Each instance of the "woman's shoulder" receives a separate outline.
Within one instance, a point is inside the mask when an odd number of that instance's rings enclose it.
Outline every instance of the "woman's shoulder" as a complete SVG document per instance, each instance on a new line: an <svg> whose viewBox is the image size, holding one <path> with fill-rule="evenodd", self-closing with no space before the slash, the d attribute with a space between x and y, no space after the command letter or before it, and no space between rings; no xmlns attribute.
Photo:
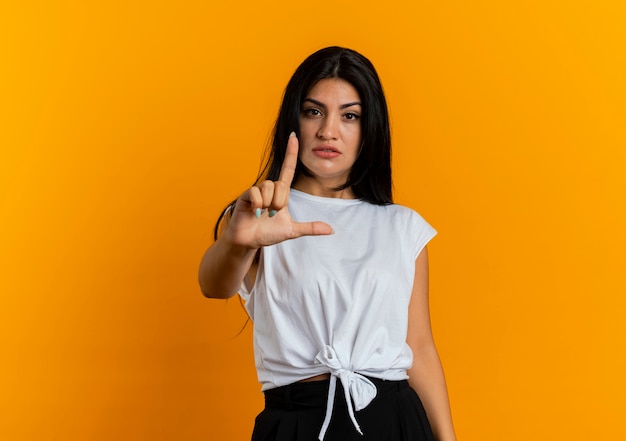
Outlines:
<svg viewBox="0 0 626 441"><path fill-rule="evenodd" d="M390 204L381 206L391 214L404 217L411 219L423 219L420 213L416 210L408 206L397 203Z"/></svg>
<svg viewBox="0 0 626 441"><path fill-rule="evenodd" d="M395 213L396 222L394 222L393 228L402 236L413 252L413 257L416 258L424 247L433 237L437 235L437 230L414 209L400 204L394 204L389 206L391 210Z"/></svg>
<svg viewBox="0 0 626 441"><path fill-rule="evenodd" d="M396 203L384 206L396 223L402 224L408 228L421 230L423 229L434 230L433 228L418 211L410 207L400 204Z"/></svg>

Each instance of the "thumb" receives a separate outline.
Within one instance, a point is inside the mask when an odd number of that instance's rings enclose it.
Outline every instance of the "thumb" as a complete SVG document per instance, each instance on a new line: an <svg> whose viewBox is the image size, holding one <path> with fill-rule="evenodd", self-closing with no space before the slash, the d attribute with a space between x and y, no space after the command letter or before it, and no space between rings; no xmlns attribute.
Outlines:
<svg viewBox="0 0 626 441"><path fill-rule="evenodd" d="M312 236L329 235L334 234L334 231L330 225L323 222L316 221L312 222L294 223L292 227L292 238L295 238L303 236Z"/></svg>

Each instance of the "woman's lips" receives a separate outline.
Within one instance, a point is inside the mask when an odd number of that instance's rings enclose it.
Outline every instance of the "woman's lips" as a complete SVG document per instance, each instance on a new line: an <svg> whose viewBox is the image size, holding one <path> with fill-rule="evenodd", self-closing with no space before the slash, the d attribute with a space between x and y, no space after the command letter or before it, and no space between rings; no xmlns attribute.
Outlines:
<svg viewBox="0 0 626 441"><path fill-rule="evenodd" d="M340 156L340 151L335 148L331 146L320 146L312 149L313 154L318 157L326 159L331 159Z"/></svg>

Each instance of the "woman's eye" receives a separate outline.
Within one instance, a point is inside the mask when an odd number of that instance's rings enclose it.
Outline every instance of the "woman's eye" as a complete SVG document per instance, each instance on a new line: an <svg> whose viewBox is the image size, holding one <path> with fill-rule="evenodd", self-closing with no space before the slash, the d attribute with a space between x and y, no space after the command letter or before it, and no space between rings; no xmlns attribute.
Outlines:
<svg viewBox="0 0 626 441"><path fill-rule="evenodd" d="M354 113L347 113L344 117L349 120L357 120L361 117L360 116Z"/></svg>
<svg viewBox="0 0 626 441"><path fill-rule="evenodd" d="M321 113L318 109L312 108L308 109L305 109L304 113L309 116L317 116L321 115Z"/></svg>

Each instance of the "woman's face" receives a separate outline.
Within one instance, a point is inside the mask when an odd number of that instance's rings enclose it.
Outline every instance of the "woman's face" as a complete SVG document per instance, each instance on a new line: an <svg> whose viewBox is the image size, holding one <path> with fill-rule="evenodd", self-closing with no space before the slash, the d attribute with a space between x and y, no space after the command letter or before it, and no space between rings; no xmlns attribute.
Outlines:
<svg viewBox="0 0 626 441"><path fill-rule="evenodd" d="M345 80L334 78L320 80L313 86L303 101L300 116L300 141L299 157L303 164L311 173L314 179L328 189L338 187L347 181L352 167L359 153L361 142L361 122L362 108L359 94L353 86Z"/></svg>

